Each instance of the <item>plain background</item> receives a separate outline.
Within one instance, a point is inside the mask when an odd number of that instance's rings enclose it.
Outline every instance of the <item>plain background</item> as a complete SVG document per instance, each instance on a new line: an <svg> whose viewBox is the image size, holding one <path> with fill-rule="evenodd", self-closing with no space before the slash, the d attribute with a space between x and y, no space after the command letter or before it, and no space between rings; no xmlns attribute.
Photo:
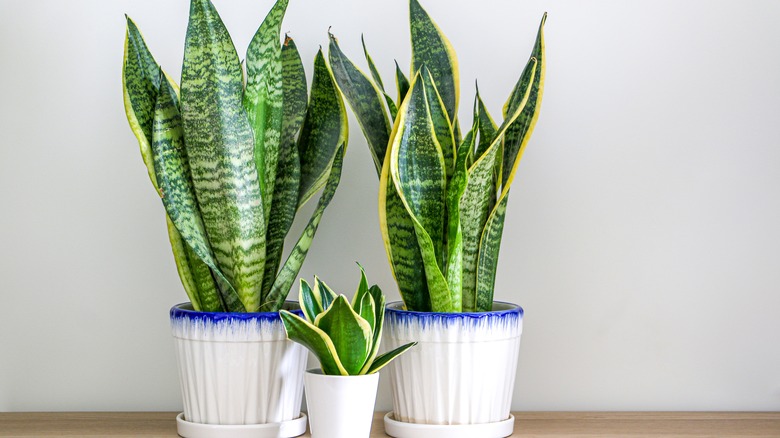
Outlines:
<svg viewBox="0 0 780 438"><path fill-rule="evenodd" d="M423 2L458 50L462 80L461 117L467 119L475 81L495 118L529 54L539 19L547 11L548 74L541 116L512 190L498 273L496 298L523 304L526 316L513 408L520 410L780 410L780 26L780 1L748 1L442 1ZM159 63L175 78L179 78L189 3L185 0L37 0L0 0L0 391L0 410L178 410L181 405L167 309L186 299L175 270L166 235L162 205L149 182L123 110L120 76L126 12L137 21ZM301 276L319 275L335 289L351 294L358 280L357 260L392 299L398 297L384 254L377 222L377 178L358 126L351 117L351 139L341 186L326 214ZM282 29L294 37L309 69L319 44L327 47L327 27L339 37L343 49L362 66L361 31L388 85L392 84L393 58L409 69L408 13L406 1L292 0ZM271 0L216 0L240 54L271 5ZM386 381L380 388L377 410L391 409Z"/></svg>

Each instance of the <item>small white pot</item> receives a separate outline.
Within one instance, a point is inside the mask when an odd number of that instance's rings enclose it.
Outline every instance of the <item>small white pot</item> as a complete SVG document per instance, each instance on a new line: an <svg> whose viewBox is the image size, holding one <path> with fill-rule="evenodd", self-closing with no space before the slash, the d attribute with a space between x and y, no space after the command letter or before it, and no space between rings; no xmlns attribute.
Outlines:
<svg viewBox="0 0 780 438"><path fill-rule="evenodd" d="M312 438L369 438L379 378L379 373L356 376L342 376L324 375L320 369L306 370L305 379L306 397Z"/></svg>
<svg viewBox="0 0 780 438"><path fill-rule="evenodd" d="M423 436L427 438L469 436L484 438L506 437L512 434L514 423L510 413L522 329L523 309L515 304L495 302L491 312L457 313L414 312L403 310L403 302L387 304L383 344L389 350L416 340L418 345L388 364L394 409L385 419L386 432L392 436L402 438Z"/></svg>
<svg viewBox="0 0 780 438"><path fill-rule="evenodd" d="M172 332L174 336L184 409L178 420L179 434L185 438L230 437L293 437L305 433L306 418L301 412L304 372L308 355L305 348L288 340L278 312L249 313L204 312L193 311L190 303L174 306L170 313ZM285 308L298 307L297 303L285 302ZM300 310L292 311L301 315Z"/></svg>

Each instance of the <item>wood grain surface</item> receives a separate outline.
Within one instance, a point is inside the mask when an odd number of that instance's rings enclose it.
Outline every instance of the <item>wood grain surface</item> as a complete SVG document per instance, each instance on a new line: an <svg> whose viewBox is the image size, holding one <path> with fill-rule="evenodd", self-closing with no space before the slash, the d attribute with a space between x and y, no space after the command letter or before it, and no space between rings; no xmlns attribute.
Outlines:
<svg viewBox="0 0 780 438"><path fill-rule="evenodd" d="M653 437L750 437L780 438L780 412L746 413L678 412L674 413L666 412L525 412L516 414L515 437L575 438L580 437L632 438ZM175 413L167 412L70 412L66 413L0 413L0 437L176 437ZM375 413L371 438L385 437L381 413Z"/></svg>

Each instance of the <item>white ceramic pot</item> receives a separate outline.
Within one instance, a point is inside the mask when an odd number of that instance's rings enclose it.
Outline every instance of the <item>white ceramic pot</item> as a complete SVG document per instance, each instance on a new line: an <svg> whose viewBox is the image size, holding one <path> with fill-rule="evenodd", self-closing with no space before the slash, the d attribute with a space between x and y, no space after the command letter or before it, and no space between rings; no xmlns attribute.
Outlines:
<svg viewBox="0 0 780 438"><path fill-rule="evenodd" d="M469 313L449 313L415 312L403 310L403 302L387 304L383 345L389 350L416 340L418 345L388 364L393 400L393 410L385 419L386 432L392 436L402 438L422 437L426 438L472 436L483 438L507 437L513 433L514 419L510 413L522 329L523 309L515 304L495 302L491 312Z"/></svg>
<svg viewBox="0 0 780 438"><path fill-rule="evenodd" d="M246 313L198 312L187 303L174 306L170 311L171 328L174 336L184 409L178 420L179 434L185 438L232 437L237 438L245 436L278 438L299 436L305 432L306 418L301 412L304 372L308 355L305 348L288 340L278 312ZM297 303L285 302L285 308L292 309L298 307ZM301 310L291 310L302 316Z"/></svg>
<svg viewBox="0 0 780 438"><path fill-rule="evenodd" d="M305 379L306 397L312 438L369 438L379 378L379 373L356 376L342 376L324 375L320 369L306 370Z"/></svg>

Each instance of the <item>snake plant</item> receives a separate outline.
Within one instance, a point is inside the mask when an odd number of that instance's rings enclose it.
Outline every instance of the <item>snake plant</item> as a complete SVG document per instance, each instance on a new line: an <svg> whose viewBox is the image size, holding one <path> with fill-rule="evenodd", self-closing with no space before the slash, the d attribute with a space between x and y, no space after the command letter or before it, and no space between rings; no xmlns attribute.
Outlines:
<svg viewBox="0 0 780 438"><path fill-rule="evenodd" d="M319 360L324 374L329 375L360 375L376 373L396 357L416 344L412 342L378 356L384 319L385 298L377 284L369 287L365 274L361 267L361 279L351 304L344 294L338 295L316 277L313 288L301 278L299 298L304 314L304 319L284 310L280 312L288 338L303 345L315 354Z"/></svg>
<svg viewBox="0 0 780 438"><path fill-rule="evenodd" d="M361 71L341 50L335 37L331 34L329 59L337 84L356 116L367 142L380 178L379 209L381 231L390 265L406 308L417 311L457 312L490 311L492 306L496 270L510 186L539 114L545 76L544 15L530 57L503 108L503 120L499 126L489 114L477 91L474 103L471 129L462 137L458 118L459 76L456 54L445 35L416 0L409 0L412 55L411 81L396 67L397 100L388 94L363 40L364 54L370 70L370 77Z"/></svg>
<svg viewBox="0 0 780 438"><path fill-rule="evenodd" d="M310 96L300 56L292 39L281 42L280 27L289 0L277 0L248 45L244 70L229 34L210 0L191 0L180 88L156 63L135 23L128 16L123 71L124 102L128 121L138 141L148 174L164 205L170 242L182 284L196 310L240 312L277 311L282 305L310 247L319 222L338 185L348 136L345 108L328 65L321 51L316 55ZM283 265L281 261L284 241L297 211L323 187L316 209Z"/></svg>

